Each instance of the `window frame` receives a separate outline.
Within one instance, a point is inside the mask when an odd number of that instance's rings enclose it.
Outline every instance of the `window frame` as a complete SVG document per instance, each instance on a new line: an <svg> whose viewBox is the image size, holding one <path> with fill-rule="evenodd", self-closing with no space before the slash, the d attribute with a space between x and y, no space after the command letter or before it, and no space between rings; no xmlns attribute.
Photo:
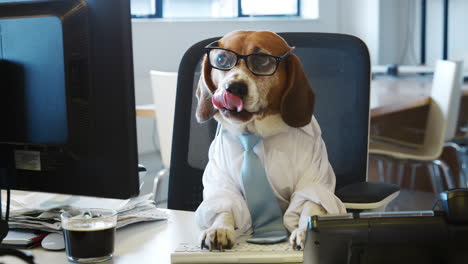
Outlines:
<svg viewBox="0 0 468 264"><path fill-rule="evenodd" d="M237 18L246 17L264 17L262 18L271 17L300 17L301 15L301 0L296 0L297 2L297 13L295 14L281 14L259 15L247 15L242 12L242 0L237 0L238 2L237 9ZM164 18L163 13L163 0L152 0L155 1L156 12L155 14L145 15L135 15L131 14L132 19L133 18Z"/></svg>

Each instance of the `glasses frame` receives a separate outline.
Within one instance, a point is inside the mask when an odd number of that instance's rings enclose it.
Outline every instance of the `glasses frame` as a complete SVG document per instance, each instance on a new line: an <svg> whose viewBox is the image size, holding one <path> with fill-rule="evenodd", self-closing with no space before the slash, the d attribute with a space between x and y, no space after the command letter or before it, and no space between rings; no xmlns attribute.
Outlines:
<svg viewBox="0 0 468 264"><path fill-rule="evenodd" d="M228 71L232 69L237 66L240 60L243 59L249 71L258 76L271 76L275 74L278 68L280 62L284 60L292 51L296 47L292 47L291 49L281 56L276 56L263 53L254 53L246 55L242 55L237 53L234 51L228 49L222 48L219 47L218 41L215 41L205 46L205 49L209 64L214 68L220 70L224 71ZM266 56L274 58L276 63L275 68L275 70L270 74L262 74L256 73L250 69L249 64L247 60L248 57L253 55L257 55ZM210 55L211 50L213 50L216 49L228 51L234 53L236 56L236 62L232 67L223 69L224 68L219 68L212 65L210 59Z"/></svg>

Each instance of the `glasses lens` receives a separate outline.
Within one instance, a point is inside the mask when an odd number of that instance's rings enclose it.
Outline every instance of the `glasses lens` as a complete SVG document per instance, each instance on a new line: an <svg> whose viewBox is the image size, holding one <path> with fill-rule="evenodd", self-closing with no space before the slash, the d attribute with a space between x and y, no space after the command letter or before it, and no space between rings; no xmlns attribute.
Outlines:
<svg viewBox="0 0 468 264"><path fill-rule="evenodd" d="M213 67L221 69L229 69L233 68L236 64L237 57L236 54L230 51L219 49L211 49L209 55L210 63Z"/></svg>
<svg viewBox="0 0 468 264"><path fill-rule="evenodd" d="M251 71L258 74L271 74L275 72L277 64L276 59L273 57L268 55L254 54L255 55L250 55L247 60L248 65Z"/></svg>

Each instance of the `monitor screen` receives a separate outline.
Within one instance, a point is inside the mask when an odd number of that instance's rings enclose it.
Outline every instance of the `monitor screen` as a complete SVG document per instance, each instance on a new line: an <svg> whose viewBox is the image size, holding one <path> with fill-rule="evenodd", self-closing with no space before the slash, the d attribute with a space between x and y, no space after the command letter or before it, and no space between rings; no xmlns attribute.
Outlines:
<svg viewBox="0 0 468 264"><path fill-rule="evenodd" d="M2 188L9 187L13 189L118 198L128 198L138 194L138 158L137 154L130 8L129 0L32 0L26 1L0 0L0 103L0 177Z"/></svg>

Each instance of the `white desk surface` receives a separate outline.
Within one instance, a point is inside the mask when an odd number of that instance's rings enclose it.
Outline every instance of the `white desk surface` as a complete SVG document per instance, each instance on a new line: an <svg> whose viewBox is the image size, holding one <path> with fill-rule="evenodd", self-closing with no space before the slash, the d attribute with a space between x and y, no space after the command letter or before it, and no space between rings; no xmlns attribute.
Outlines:
<svg viewBox="0 0 468 264"><path fill-rule="evenodd" d="M168 220L155 222L139 223L118 230L116 236L114 256L112 260L100 263L107 264L144 264L148 263L161 264L170 264L170 255L177 247L181 243L198 243L200 232L194 220L194 213L190 212L171 210L166 211L171 215ZM49 264L68 263L65 251L54 252L46 251L41 248L29 250L34 256L36 264ZM0 263L13 264L25 264L15 258L0 258Z"/></svg>

